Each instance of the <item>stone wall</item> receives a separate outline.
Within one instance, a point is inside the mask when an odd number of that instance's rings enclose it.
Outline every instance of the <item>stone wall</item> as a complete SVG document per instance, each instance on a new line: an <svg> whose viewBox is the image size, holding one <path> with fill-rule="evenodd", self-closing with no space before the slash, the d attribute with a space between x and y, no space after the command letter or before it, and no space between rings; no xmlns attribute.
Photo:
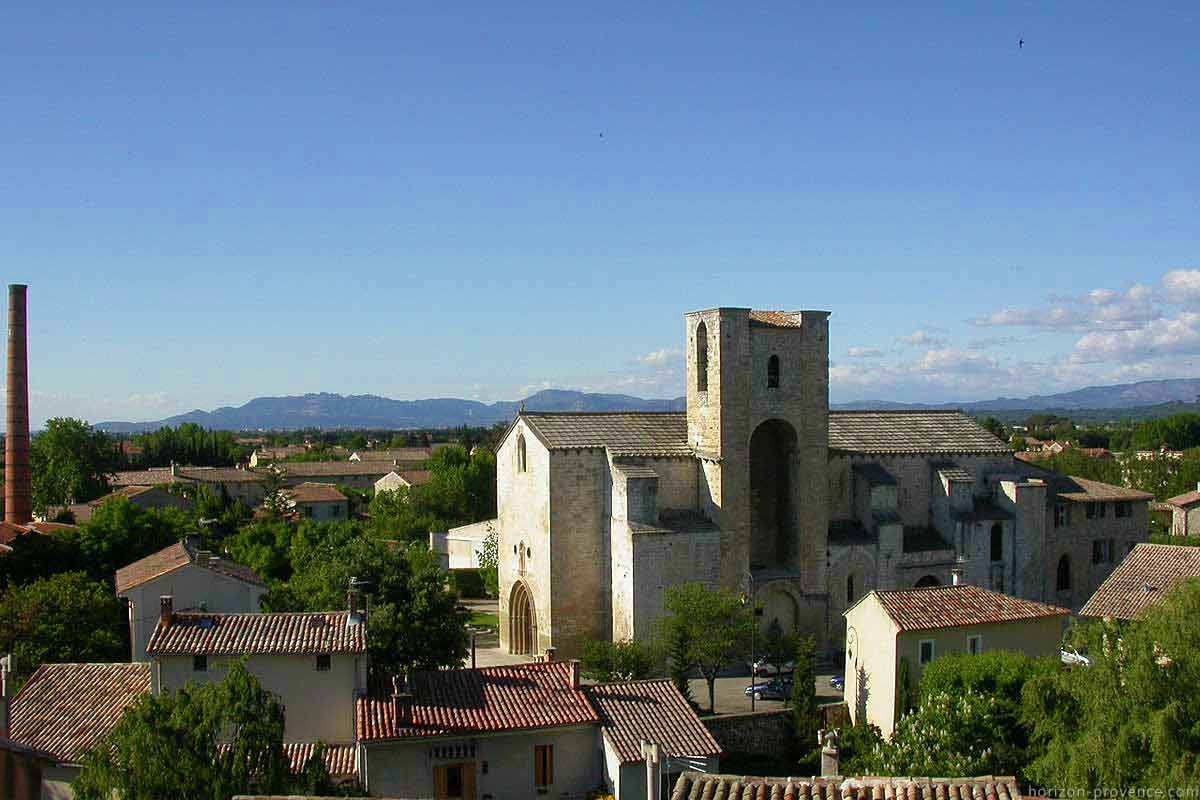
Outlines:
<svg viewBox="0 0 1200 800"><path fill-rule="evenodd" d="M791 709L779 709L706 717L702 721L719 744L726 755L734 753L770 756L778 756L783 748L790 744L793 733Z"/></svg>

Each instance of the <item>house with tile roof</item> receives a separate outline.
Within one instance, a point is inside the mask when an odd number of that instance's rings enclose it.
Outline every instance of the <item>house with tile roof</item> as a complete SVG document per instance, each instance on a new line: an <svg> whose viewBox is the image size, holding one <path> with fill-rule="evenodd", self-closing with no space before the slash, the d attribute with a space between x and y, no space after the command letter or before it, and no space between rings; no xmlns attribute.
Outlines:
<svg viewBox="0 0 1200 800"><path fill-rule="evenodd" d="M151 666L146 663L116 663L112 664L42 664L30 677L10 702L9 738L23 746L37 750L53 758L54 763L44 765L42 771L42 797L71 798L70 784L79 775L85 753L113 729L127 707L151 690Z"/></svg>
<svg viewBox="0 0 1200 800"><path fill-rule="evenodd" d="M418 797L582 797L603 784L620 800L645 800L645 764L639 748L642 739L655 742L680 759L715 769L721 748L670 681L637 681L586 687L581 684L578 661L552 661L508 666L415 673L408 682L398 677L391 686L360 695L356 703L356 727L371 795Z"/></svg>
<svg viewBox="0 0 1200 800"><path fill-rule="evenodd" d="M131 661L149 661L146 648L160 618L160 596L172 596L175 607L180 610L238 613L257 612L260 608L260 600L267 590L266 583L249 568L202 549L199 535L191 534L180 541L120 569L115 574L116 595L127 600L129 609L131 652Z"/></svg>
<svg viewBox="0 0 1200 800"><path fill-rule="evenodd" d="M1178 585L1187 581L1200 580L1200 547L1140 543L1135 547L1089 599L1080 612L1081 616L1106 619L1127 620L1138 619L1149 613Z"/></svg>
<svg viewBox="0 0 1200 800"><path fill-rule="evenodd" d="M432 476L432 472L427 470L402 470L397 466L374 483L374 492L377 493L428 484Z"/></svg>
<svg viewBox="0 0 1200 800"><path fill-rule="evenodd" d="M160 616L145 650L154 663L154 692L175 692L189 682L203 683L221 681L230 664L240 659L265 688L278 696L286 709L285 740L293 742L350 743L354 741L353 697L365 688L369 665L366 612L353 591L346 611L286 613L222 613L174 610L172 597L161 597Z"/></svg>
<svg viewBox="0 0 1200 800"><path fill-rule="evenodd" d="M204 486L215 493L225 492L232 498L251 508L257 507L262 501L265 494L264 477L260 472L240 468L220 467L198 467L173 465L166 467L114 472L107 476L109 485L115 489L126 487L152 487L176 484Z"/></svg>
<svg viewBox="0 0 1200 800"><path fill-rule="evenodd" d="M385 461L325 461L321 462L294 462L278 465L285 471L283 482L286 487L293 488L305 482L317 482L348 486L352 488L370 490L378 480L397 467L394 463Z"/></svg>
<svg viewBox="0 0 1200 800"><path fill-rule="evenodd" d="M384 462L395 467L400 470L421 470L433 455L433 449L428 447L410 447L375 450L362 450L351 453L348 457L348 461L363 462L373 461L378 462Z"/></svg>
<svg viewBox="0 0 1200 800"><path fill-rule="evenodd" d="M294 511L301 518L325 522L346 521L349 516L349 499L331 483L304 482L287 491L287 495L293 504Z"/></svg>
<svg viewBox="0 0 1200 800"><path fill-rule="evenodd" d="M1165 500L1165 504L1172 514L1171 532L1173 536L1195 536L1200 535L1200 483L1195 490Z"/></svg>
<svg viewBox="0 0 1200 800"><path fill-rule="evenodd" d="M900 707L918 686L925 666L940 657L952 653L978 654L996 650L1015 651L1036 657L1058 655L1062 634L1071 612L1065 608L999 593L977 586L956 583L946 586L871 591L853 604L845 613L845 696L852 722L866 721L879 727L884 736L890 736L903 711ZM908 687L902 686L902 663L906 664Z"/></svg>
<svg viewBox="0 0 1200 800"><path fill-rule="evenodd" d="M660 771L660 776L669 785L675 782L673 778L686 769L717 773L722 749L673 683L665 678L595 685L584 688L600 717L601 742L603 746L605 788L620 800L646 800L646 756L642 750L642 742L653 742L667 758L667 768Z"/></svg>
<svg viewBox="0 0 1200 800"><path fill-rule="evenodd" d="M1148 494L1053 473L1015 459L1010 447L959 411L830 411L828 312L717 308L685 314L686 412L655 413L519 412L497 446L497 477L501 645L513 653L578 655L587 640L647 639L662 616L664 588L683 582L700 582L753 595L763 610L763 623L813 634L830 655L844 644L840 615L867 591L949 583L952 569L962 569L966 582L1029 599L1078 609L1129 547L1148 538Z"/></svg>

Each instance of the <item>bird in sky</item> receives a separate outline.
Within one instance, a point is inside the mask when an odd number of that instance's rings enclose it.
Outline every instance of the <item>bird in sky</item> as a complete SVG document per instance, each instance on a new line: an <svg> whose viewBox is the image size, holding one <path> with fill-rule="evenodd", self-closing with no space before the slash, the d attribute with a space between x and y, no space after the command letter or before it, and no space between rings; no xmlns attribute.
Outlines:
<svg viewBox="0 0 1200 800"><path fill-rule="evenodd" d="M1023 49L1024 41L1022 37L1020 40L1019 38L1019 49Z"/></svg>

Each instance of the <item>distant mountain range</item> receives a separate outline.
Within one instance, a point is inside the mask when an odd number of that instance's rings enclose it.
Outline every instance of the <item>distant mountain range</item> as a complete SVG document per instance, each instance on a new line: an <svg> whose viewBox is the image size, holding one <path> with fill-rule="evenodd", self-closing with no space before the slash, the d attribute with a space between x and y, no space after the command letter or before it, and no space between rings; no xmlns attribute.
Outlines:
<svg viewBox="0 0 1200 800"><path fill-rule="evenodd" d="M482 426L511 420L521 405L521 401L486 403L452 398L400 401L373 395L349 395L320 393L297 396L255 398L240 407L224 407L209 411L197 410L156 421L140 422L103 422L96 427L114 433L132 433L189 423L220 430L283 430L307 428L371 428L382 429L454 427L464 425ZM833 405L835 409L872 409L903 410L960 409L972 413L1025 410L1132 409L1169 403L1195 403L1200 395L1200 379L1170 379L1109 386L1089 387L1060 394L959 403L907 404L884 401L865 401ZM523 400L526 410L604 412L627 411L684 411L686 398L646 399L624 395L588 393L564 390L543 390Z"/></svg>

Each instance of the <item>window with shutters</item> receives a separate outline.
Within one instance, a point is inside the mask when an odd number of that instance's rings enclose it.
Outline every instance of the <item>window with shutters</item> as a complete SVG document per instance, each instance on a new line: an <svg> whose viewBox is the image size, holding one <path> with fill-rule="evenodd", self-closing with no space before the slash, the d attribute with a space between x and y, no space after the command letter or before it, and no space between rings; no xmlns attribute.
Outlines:
<svg viewBox="0 0 1200 800"><path fill-rule="evenodd" d="M534 756L535 787L544 788L550 786L553 782L553 745L536 745Z"/></svg>

